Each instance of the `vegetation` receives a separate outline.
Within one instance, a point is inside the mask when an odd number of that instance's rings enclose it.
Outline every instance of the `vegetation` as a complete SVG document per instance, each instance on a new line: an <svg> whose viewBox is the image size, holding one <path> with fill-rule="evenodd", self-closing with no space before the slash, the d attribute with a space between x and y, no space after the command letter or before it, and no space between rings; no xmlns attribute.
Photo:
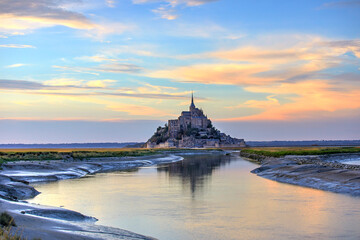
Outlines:
<svg viewBox="0 0 360 240"><path fill-rule="evenodd" d="M3 240L22 240L22 239L18 234L14 233L12 233L10 234L12 227L16 226L15 222L12 216L11 216L6 212L2 212L0 215L0 226L1 224L0 231L0 239Z"/></svg>
<svg viewBox="0 0 360 240"><path fill-rule="evenodd" d="M15 222L12 216L11 216L6 212L2 212L0 215L0 222L1 226L5 227L16 226Z"/></svg>
<svg viewBox="0 0 360 240"><path fill-rule="evenodd" d="M10 230L12 229L8 229L0 228L0 239L3 240L26 240L20 236L19 235L15 233L16 234L10 234Z"/></svg>
<svg viewBox="0 0 360 240"><path fill-rule="evenodd" d="M201 131L197 128L193 128L188 126L188 127L184 134L187 136L199 136L199 131Z"/></svg>
<svg viewBox="0 0 360 240"><path fill-rule="evenodd" d="M81 160L91 158L114 157L132 157L152 155L157 154L163 152L179 152L188 151L185 149L163 149L159 148L155 149L125 148L119 149L82 149L78 150L70 149L52 149L50 152L48 148L43 151L40 149L25 149L27 150L20 149L16 150L12 149L4 150L3 148L0 152L0 168L3 163L15 161L45 161L49 163L50 160ZM195 150L187 149L190 151L194 151Z"/></svg>
<svg viewBox="0 0 360 240"><path fill-rule="evenodd" d="M247 153L252 154L256 154L271 157L283 157L287 155L323 155L327 154L346 153L360 153L360 147L339 147L311 148L301 147L295 148L297 147L291 148L283 148L279 147L281 148L267 148L249 149L245 149L241 151Z"/></svg>
<svg viewBox="0 0 360 240"><path fill-rule="evenodd" d="M32 161L34 160L41 161L71 159L80 159L98 157L114 157L137 156L142 156L146 155L155 154L157 150L147 149L119 149L113 150L109 149L95 150L76 150L68 152L68 151L61 149L62 150L42 151L4 151L0 152L0 163L11 161Z"/></svg>
<svg viewBox="0 0 360 240"><path fill-rule="evenodd" d="M169 137L168 134L168 127L166 123L164 127L159 126L156 131L150 139L151 142L156 142L156 144L162 143L167 141Z"/></svg>

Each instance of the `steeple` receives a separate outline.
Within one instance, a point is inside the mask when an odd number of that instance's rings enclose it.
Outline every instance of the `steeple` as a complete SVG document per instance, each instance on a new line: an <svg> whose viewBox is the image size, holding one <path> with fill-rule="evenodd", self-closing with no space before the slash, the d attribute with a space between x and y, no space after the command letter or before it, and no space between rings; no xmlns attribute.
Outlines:
<svg viewBox="0 0 360 240"><path fill-rule="evenodd" d="M193 96L193 91L192 93L191 100L190 111L193 109L195 109L194 99Z"/></svg>

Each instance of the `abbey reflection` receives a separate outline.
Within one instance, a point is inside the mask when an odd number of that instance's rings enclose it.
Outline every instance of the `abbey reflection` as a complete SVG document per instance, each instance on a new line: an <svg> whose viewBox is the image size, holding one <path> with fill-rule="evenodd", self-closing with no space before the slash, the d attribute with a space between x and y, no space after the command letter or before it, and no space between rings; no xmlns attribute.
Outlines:
<svg viewBox="0 0 360 240"><path fill-rule="evenodd" d="M192 194L194 194L197 190L202 189L211 178L212 173L221 167L226 165L235 159L230 156L218 154L210 154L208 155L194 155L182 156L186 159L180 162L170 164L164 167L158 168L158 172L164 172L168 173L169 177L174 178L181 178L184 187L189 186Z"/></svg>

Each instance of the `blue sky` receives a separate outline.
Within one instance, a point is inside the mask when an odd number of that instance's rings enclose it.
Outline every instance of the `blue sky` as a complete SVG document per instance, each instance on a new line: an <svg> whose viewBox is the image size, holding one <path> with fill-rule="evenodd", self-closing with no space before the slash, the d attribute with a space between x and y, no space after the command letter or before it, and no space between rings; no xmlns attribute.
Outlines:
<svg viewBox="0 0 360 240"><path fill-rule="evenodd" d="M0 126L7 131L0 138L0 142L52 142L145 141L157 126L172 118L188 107L191 90L195 93L197 106L202 107L211 119L230 134L250 140L359 139L360 99L360 35L360 1L264 1L216 0L92 0L88 1L46 0L36 1L2 0L0 6ZM91 126L98 135L90 135L79 124ZM140 121L149 131L132 129ZM112 128L122 132L121 138L108 130ZM47 134L48 128L53 128L54 135ZM345 122L347 127L333 127ZM29 139L35 129L39 134Z"/></svg>

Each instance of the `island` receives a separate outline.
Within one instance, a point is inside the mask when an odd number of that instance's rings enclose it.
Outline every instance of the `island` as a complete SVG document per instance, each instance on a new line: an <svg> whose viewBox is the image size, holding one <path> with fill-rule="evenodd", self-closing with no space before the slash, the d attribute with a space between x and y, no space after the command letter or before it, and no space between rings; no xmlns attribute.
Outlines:
<svg viewBox="0 0 360 240"><path fill-rule="evenodd" d="M192 93L189 111L182 111L181 115L176 120L168 120L168 124L163 127L159 126L151 138L146 142L145 147L148 148L232 148L245 147L246 145L244 139L240 139L234 138L221 132L214 127L210 119L204 114L203 110L196 107L194 103L194 97Z"/></svg>

